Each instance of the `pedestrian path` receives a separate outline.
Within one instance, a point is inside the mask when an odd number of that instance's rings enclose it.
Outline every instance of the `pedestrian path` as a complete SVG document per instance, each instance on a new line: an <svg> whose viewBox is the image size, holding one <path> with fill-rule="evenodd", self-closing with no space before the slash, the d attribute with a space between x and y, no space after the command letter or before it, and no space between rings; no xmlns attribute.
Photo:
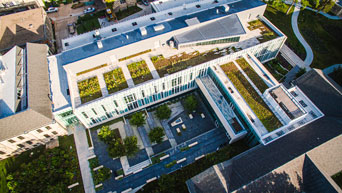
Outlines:
<svg viewBox="0 0 342 193"><path fill-rule="evenodd" d="M304 61L304 65L308 67L310 66L313 60L313 52L311 48L307 42L305 40L301 34L298 27L298 18L300 11L301 5L299 0L298 3L296 3L292 16L291 21L292 28L297 38L303 46L305 49L306 53L306 57Z"/></svg>
<svg viewBox="0 0 342 193"><path fill-rule="evenodd" d="M301 68L306 68L308 71L310 67L306 66L303 60L295 53L285 44L284 44L280 50L281 55L293 66L299 66Z"/></svg>
<svg viewBox="0 0 342 193"><path fill-rule="evenodd" d="M90 170L88 161L87 161L90 154L88 147L87 137L86 136L85 129L84 127L80 125L76 125L74 129L74 136L76 148L82 177L85 193L95 193L94 185Z"/></svg>
<svg viewBox="0 0 342 193"><path fill-rule="evenodd" d="M97 73L97 76L101 91L102 95L102 96L106 97L104 96L108 96L108 92L104 78L103 74L101 73Z"/></svg>

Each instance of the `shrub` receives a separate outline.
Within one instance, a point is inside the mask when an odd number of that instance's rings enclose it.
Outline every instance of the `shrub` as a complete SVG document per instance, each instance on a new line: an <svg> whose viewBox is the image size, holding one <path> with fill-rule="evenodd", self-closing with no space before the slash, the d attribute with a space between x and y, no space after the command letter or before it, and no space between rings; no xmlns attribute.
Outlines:
<svg viewBox="0 0 342 193"><path fill-rule="evenodd" d="M139 150L139 148L137 144L137 137L135 136L129 136L131 137L126 137L124 140L124 144L126 151L126 155L128 156L132 156L136 154Z"/></svg>
<svg viewBox="0 0 342 193"><path fill-rule="evenodd" d="M157 115L158 119L162 120L165 119L169 119L171 114L171 111L169 107L165 104L160 106L159 106L156 111L156 117Z"/></svg>
<svg viewBox="0 0 342 193"><path fill-rule="evenodd" d="M126 150L124 144L123 144L121 139L119 139L114 141L113 141L109 143L108 148L108 152L109 156L114 158L121 157L126 155Z"/></svg>
<svg viewBox="0 0 342 193"><path fill-rule="evenodd" d="M94 185L97 185L106 180L110 178L111 173L109 168L104 167L98 170L94 171L92 171L92 172L94 183Z"/></svg>
<svg viewBox="0 0 342 193"><path fill-rule="evenodd" d="M177 165L177 161L175 160L165 165L166 168L169 168L175 165L176 163Z"/></svg>
<svg viewBox="0 0 342 193"><path fill-rule="evenodd" d="M130 122L133 126L134 125L138 127L143 126L145 123L145 118L143 114L143 112L137 112L133 114L131 120L130 118Z"/></svg>
<svg viewBox="0 0 342 193"><path fill-rule="evenodd" d="M99 166L99 162L97 157L93 158L88 160L90 168L91 168L91 170Z"/></svg>
<svg viewBox="0 0 342 193"><path fill-rule="evenodd" d="M117 68L113 70L104 74L104 77L107 89L109 93L110 94L126 88L128 87L128 85L124 76L121 68Z"/></svg>
<svg viewBox="0 0 342 193"><path fill-rule="evenodd" d="M115 132L112 130L110 130L109 126L102 126L102 127L99 132L98 135L100 139L101 140L105 142L106 143L108 143L114 140L115 140L116 136L115 137Z"/></svg>
<svg viewBox="0 0 342 193"><path fill-rule="evenodd" d="M154 127L156 128L152 129L148 135L151 142L161 143L163 139L164 133L164 129L161 127Z"/></svg>
<svg viewBox="0 0 342 193"><path fill-rule="evenodd" d="M197 105L197 101L196 98L192 95L188 96L184 101L184 106L186 110L190 112L196 110L198 103Z"/></svg>

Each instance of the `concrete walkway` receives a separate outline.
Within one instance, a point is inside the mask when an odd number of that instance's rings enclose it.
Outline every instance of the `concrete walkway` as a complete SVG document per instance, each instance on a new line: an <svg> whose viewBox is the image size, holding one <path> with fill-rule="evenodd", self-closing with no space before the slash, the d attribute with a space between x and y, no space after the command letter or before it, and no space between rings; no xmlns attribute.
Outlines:
<svg viewBox="0 0 342 193"><path fill-rule="evenodd" d="M300 0L296 4L292 15L291 22L292 28L297 38L303 46L305 49L306 53L306 57L304 61L304 65L308 67L309 67L313 60L313 52L311 48L307 42L305 40L301 34L298 28L298 18L301 6L300 1Z"/></svg>
<svg viewBox="0 0 342 193"><path fill-rule="evenodd" d="M85 129L82 125L76 125L74 129L74 136L76 148L82 177L85 193L95 193L94 185L90 170L88 161L87 161L90 154L88 147L88 144Z"/></svg>
<svg viewBox="0 0 342 193"><path fill-rule="evenodd" d="M133 80L126 64L119 64L119 65L121 68L123 72L125 78L129 87L131 88L135 86Z"/></svg>
<svg viewBox="0 0 342 193"><path fill-rule="evenodd" d="M305 65L304 61L298 56L285 44L281 47L280 51L281 55L293 66L299 66L301 68L307 68L307 71L309 67Z"/></svg>

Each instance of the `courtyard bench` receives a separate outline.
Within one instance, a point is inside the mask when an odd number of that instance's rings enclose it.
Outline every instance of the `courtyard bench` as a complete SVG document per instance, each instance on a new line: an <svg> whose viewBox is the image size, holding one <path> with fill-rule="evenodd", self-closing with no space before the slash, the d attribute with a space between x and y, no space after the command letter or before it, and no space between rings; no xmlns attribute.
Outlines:
<svg viewBox="0 0 342 193"><path fill-rule="evenodd" d="M193 115L191 114L189 114L189 118L192 119L193 119Z"/></svg>
<svg viewBox="0 0 342 193"><path fill-rule="evenodd" d="M182 129L185 130L186 130L186 128L185 124L182 124Z"/></svg>
<svg viewBox="0 0 342 193"><path fill-rule="evenodd" d="M201 115L202 119L206 118L205 117L205 116L202 112Z"/></svg>

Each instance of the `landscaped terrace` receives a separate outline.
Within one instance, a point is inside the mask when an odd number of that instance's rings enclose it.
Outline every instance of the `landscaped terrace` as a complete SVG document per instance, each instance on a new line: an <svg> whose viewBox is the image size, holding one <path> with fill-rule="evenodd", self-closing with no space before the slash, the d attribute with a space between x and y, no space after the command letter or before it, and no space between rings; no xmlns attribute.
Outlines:
<svg viewBox="0 0 342 193"><path fill-rule="evenodd" d="M85 103L100 97L102 97L102 95L100 87L97 76L78 82L77 84L78 84L79 93L81 100L82 103Z"/></svg>
<svg viewBox="0 0 342 193"><path fill-rule="evenodd" d="M257 29L261 30L261 33L262 37L259 37L257 38L259 41L261 43L274 39L277 37L278 37L277 34L264 23L260 20L255 20L247 23L250 25L247 28L252 31Z"/></svg>
<svg viewBox="0 0 342 193"><path fill-rule="evenodd" d="M141 61L132 63L128 65L127 66L133 80L134 84L136 84L136 85L152 79L153 79L152 75L145 61L143 60Z"/></svg>
<svg viewBox="0 0 342 193"><path fill-rule="evenodd" d="M262 94L267 88L268 90L268 86L265 83L261 78L254 70L250 65L244 58L239 58L241 59L237 59L236 61L238 64L247 75L252 81L255 85L260 91Z"/></svg>
<svg viewBox="0 0 342 193"><path fill-rule="evenodd" d="M238 69L233 62L231 62L221 66L222 69L231 81L248 104L253 111L263 124L268 131L270 132L282 126L281 122L280 122L260 96L253 87Z"/></svg>
<svg viewBox="0 0 342 193"><path fill-rule="evenodd" d="M213 49L206 52L201 53L197 51L187 54L189 53L180 53L182 54L172 56L168 58L165 58L161 55L151 57L151 61L152 61L158 73L161 77L163 77L167 74L172 74L180 71L186 69L186 68L195 66L209 61L223 56L240 50L240 48L231 47L231 48L218 49Z"/></svg>
<svg viewBox="0 0 342 193"><path fill-rule="evenodd" d="M119 91L128 87L128 85L124 76L123 72L121 68L117 68L109 72L105 73L104 72L104 77L107 89L109 94Z"/></svg>

